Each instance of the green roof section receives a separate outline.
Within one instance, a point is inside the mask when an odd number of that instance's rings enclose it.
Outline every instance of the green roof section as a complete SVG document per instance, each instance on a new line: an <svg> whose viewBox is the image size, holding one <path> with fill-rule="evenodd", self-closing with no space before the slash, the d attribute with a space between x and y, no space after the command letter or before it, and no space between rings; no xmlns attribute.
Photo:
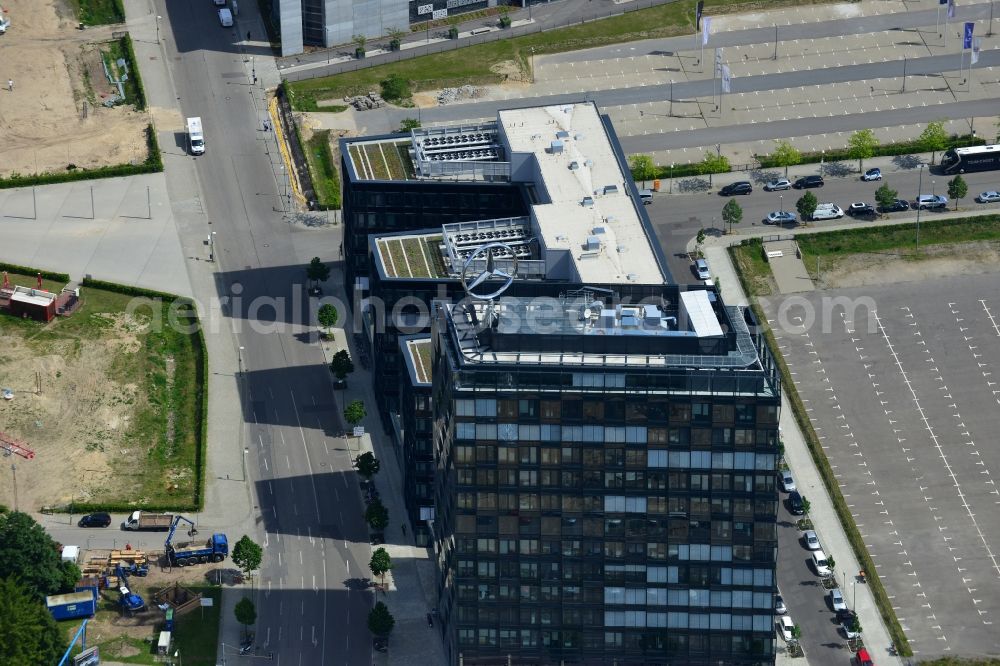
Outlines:
<svg viewBox="0 0 1000 666"><path fill-rule="evenodd" d="M348 153L359 180L392 180L403 181L416 179L414 165L409 153L412 141L408 139L396 140L357 142L348 145Z"/></svg>
<svg viewBox="0 0 1000 666"><path fill-rule="evenodd" d="M406 348L413 371L415 381L420 384L431 384L432 380L432 348L431 339L429 338L419 338L406 341Z"/></svg>
<svg viewBox="0 0 1000 666"><path fill-rule="evenodd" d="M375 239L375 244L379 261L387 278L444 278L450 276L442 256L441 245L444 239L440 233L384 237Z"/></svg>

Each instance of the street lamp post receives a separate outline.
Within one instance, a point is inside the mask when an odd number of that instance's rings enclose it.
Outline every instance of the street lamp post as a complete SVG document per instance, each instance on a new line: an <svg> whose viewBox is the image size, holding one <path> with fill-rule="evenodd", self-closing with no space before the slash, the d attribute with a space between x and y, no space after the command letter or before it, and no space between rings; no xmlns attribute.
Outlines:
<svg viewBox="0 0 1000 666"><path fill-rule="evenodd" d="M532 83L536 82L535 73L533 60L534 56L535 48L532 46L530 49L530 57L531 79ZM530 10L530 4L529 2L529 12Z"/></svg>
<svg viewBox="0 0 1000 666"><path fill-rule="evenodd" d="M672 172L674 167L674 163L672 162L670 166L670 178L669 193L672 194Z"/></svg>
<svg viewBox="0 0 1000 666"><path fill-rule="evenodd" d="M919 190L922 189L922 176L924 164L920 164L919 168L918 185L916 227L916 236L915 249L919 250L919 230L921 206L919 204Z"/></svg>
<svg viewBox="0 0 1000 666"><path fill-rule="evenodd" d="M160 21L163 17L158 15L156 17L156 33L157 37L156 38L157 44L160 44Z"/></svg>
<svg viewBox="0 0 1000 666"><path fill-rule="evenodd" d="M779 212L783 212L783 195L779 195Z"/></svg>
<svg viewBox="0 0 1000 666"><path fill-rule="evenodd" d="M825 154L825 150L824 148L821 152L820 174L821 178L824 176L824 170Z"/></svg>
<svg viewBox="0 0 1000 666"><path fill-rule="evenodd" d="M670 80L669 97L669 108L668 115L673 118L673 98L674 100L673 93L673 80Z"/></svg>
<svg viewBox="0 0 1000 666"><path fill-rule="evenodd" d="M932 195L936 195L936 180L932 179Z"/></svg>
<svg viewBox="0 0 1000 666"><path fill-rule="evenodd" d="M777 60L778 40L778 27L776 23L774 27L775 28L774 51L773 60Z"/></svg>
<svg viewBox="0 0 1000 666"><path fill-rule="evenodd" d="M906 75L907 59L904 55L903 62L903 66L902 87L901 92L905 92Z"/></svg>
<svg viewBox="0 0 1000 666"><path fill-rule="evenodd" d="M243 447L243 458L242 462L243 474L243 479L244 483L247 479L246 462L246 457L248 453L248 447Z"/></svg>

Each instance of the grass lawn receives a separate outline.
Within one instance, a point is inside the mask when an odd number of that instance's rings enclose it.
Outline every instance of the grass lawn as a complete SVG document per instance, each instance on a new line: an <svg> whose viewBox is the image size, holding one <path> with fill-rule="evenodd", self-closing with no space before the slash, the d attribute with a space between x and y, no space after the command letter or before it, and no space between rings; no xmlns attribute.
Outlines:
<svg viewBox="0 0 1000 666"><path fill-rule="evenodd" d="M324 208L339 209L341 205L341 195L339 174L333 159L329 138L330 130L315 131L307 143L306 150L306 155L309 168L319 205Z"/></svg>
<svg viewBox="0 0 1000 666"><path fill-rule="evenodd" d="M123 86L126 98L124 103L135 106L138 110L145 107L139 89L139 78L133 74L136 67L124 45L124 39L106 43L102 54L111 71L116 72L119 79L122 73L116 64L119 59L124 59L127 64L128 70L127 80L123 81Z"/></svg>
<svg viewBox="0 0 1000 666"><path fill-rule="evenodd" d="M514 61L526 72L532 47L535 54L557 53L585 49L609 44L694 33L695 0L681 0L669 4L628 12L622 15L519 37L489 42L333 76L286 83L292 107L300 111L317 111L317 101L338 99L378 89L380 81L395 72L409 81L414 91L426 90L470 84L496 84L503 78L490 70L491 65L505 61ZM794 0L707 0L706 5L716 13L742 7L765 8L805 4Z"/></svg>
<svg viewBox="0 0 1000 666"><path fill-rule="evenodd" d="M63 371L52 373L42 369L47 395L57 396L68 404L61 418L71 420L92 411L107 410L119 416L123 425L104 431L61 430L49 444L63 454L83 449L100 457L101 463L113 468L123 464L120 451L127 447L128 463L113 485L93 488L92 503L125 503L140 500L145 506L192 506L198 484L199 432L203 401L198 369L202 360L195 335L168 325L172 317L184 326L191 323L189 311L171 313L171 304L85 286L81 290L82 306L70 317L58 317L48 324L0 314L0 333L12 342L6 353L12 361L43 357L64 359ZM83 399L75 393L79 382L96 372L109 384L134 388L121 392L103 391ZM11 283L35 288L35 277L11 273ZM45 280L42 288L56 292L66 285ZM14 430L33 426L13 423ZM83 478L66 480L88 485Z"/></svg>
<svg viewBox="0 0 1000 666"><path fill-rule="evenodd" d="M767 296L775 292L773 273L768 263L764 258L761 241L757 239L749 239L743 244L730 248L731 257L739 274L743 276L745 285L752 292L747 296Z"/></svg>
<svg viewBox="0 0 1000 666"><path fill-rule="evenodd" d="M807 266L815 265L815 258L836 259L856 254L878 253L902 255L918 260L924 255L915 253L916 224L909 224L878 227L877 222L872 226L815 234L800 234L796 238ZM988 240L1000 240L1000 215L985 215L965 218L925 221L920 224L920 247Z"/></svg>
<svg viewBox="0 0 1000 666"><path fill-rule="evenodd" d="M79 21L91 26L95 25L123 23L125 19L122 0L70 0L76 11Z"/></svg>

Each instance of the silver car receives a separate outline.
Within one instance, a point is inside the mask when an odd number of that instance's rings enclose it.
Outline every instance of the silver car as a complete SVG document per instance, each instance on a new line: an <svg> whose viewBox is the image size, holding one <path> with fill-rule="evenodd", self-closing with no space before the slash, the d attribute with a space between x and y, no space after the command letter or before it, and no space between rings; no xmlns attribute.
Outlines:
<svg viewBox="0 0 1000 666"><path fill-rule="evenodd" d="M807 549L812 551L821 550L821 544L815 531L810 530L803 533L803 540Z"/></svg>
<svg viewBox="0 0 1000 666"><path fill-rule="evenodd" d="M832 609L835 611L847 610L847 606L843 596L842 592L839 588L835 588L830 591L830 598Z"/></svg>
<svg viewBox="0 0 1000 666"><path fill-rule="evenodd" d="M791 189L792 183L788 179L783 178L771 180L763 188L767 191L778 191Z"/></svg>
<svg viewBox="0 0 1000 666"><path fill-rule="evenodd" d="M987 191L980 194L976 199L977 202L982 203L1000 202L1000 192L994 191Z"/></svg>

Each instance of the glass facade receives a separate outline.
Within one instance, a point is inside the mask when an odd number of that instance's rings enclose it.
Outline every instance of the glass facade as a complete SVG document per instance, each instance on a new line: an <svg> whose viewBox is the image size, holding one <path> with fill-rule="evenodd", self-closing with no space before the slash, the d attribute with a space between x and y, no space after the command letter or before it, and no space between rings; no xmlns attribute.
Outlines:
<svg viewBox="0 0 1000 666"><path fill-rule="evenodd" d="M633 392L629 386L650 383L648 367L634 377L628 369L613 372L601 367L573 370L574 381L562 381L566 368L482 363L461 366L440 316L436 324L433 398L437 517L433 528L440 573L438 592L452 663L502 664L510 654L515 664L769 664L774 662L773 596L775 592L779 392L775 384L761 392L675 392L667 388ZM758 367L755 380L768 384L771 374ZM683 368L668 368L663 374L683 374Z"/></svg>

